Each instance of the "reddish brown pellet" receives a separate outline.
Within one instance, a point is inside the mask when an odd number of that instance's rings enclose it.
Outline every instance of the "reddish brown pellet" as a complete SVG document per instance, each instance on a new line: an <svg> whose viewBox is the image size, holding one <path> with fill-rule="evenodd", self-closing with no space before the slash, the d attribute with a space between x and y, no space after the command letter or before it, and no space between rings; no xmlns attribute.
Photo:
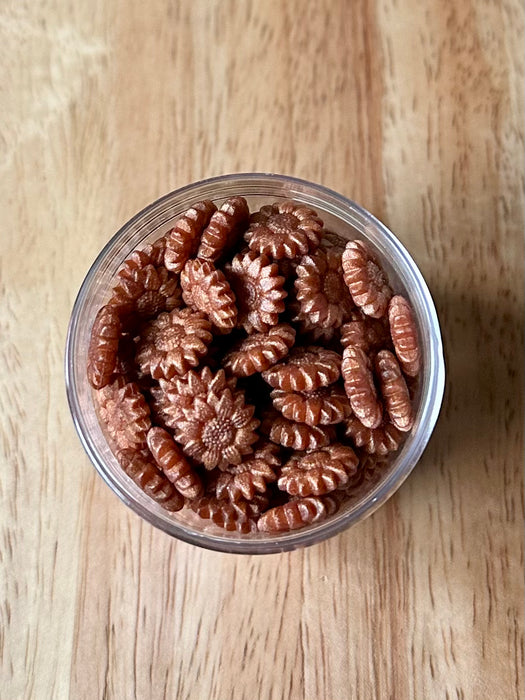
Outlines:
<svg viewBox="0 0 525 700"><path fill-rule="evenodd" d="M185 457L182 449L178 447L168 432L160 427L152 427L147 434L147 443L156 463L181 494L187 498L195 498L203 494L203 486L201 480Z"/></svg>

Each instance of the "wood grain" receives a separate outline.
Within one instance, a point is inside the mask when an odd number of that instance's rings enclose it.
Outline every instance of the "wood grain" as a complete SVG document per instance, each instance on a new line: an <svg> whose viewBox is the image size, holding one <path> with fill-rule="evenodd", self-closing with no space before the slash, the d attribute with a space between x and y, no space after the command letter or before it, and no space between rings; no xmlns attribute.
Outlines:
<svg viewBox="0 0 525 700"><path fill-rule="evenodd" d="M427 698L508 700L523 697L523 229L524 225L523 130L523 8L520 2L357 0L350 2L155 0L151 2L44 0L32 3L5 0L0 3L0 200L4 217L0 266L0 563L0 696L7 699L242 698ZM112 233L135 212L165 192L202 177L249 170L282 172L323 183L365 205L392 227L417 260L435 296L446 348L447 390L440 421L422 461L399 492L371 518L338 537L308 550L259 558L222 555L172 541L130 513L95 474L74 432L65 397L62 365L66 329L75 294L91 262Z"/></svg>

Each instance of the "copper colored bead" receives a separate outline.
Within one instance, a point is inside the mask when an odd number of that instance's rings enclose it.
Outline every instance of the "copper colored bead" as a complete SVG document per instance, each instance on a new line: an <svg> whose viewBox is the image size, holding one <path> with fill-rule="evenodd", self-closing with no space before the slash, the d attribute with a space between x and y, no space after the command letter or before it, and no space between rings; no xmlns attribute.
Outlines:
<svg viewBox="0 0 525 700"><path fill-rule="evenodd" d="M380 318L386 313L388 302L393 294L385 274L378 260L367 243L360 240L348 241L342 256L342 262L344 278L354 302L366 314L375 318Z"/></svg>
<svg viewBox="0 0 525 700"><path fill-rule="evenodd" d="M217 499L216 497L211 496L209 497L203 497L192 502L190 506L201 518L210 520L218 526L228 531L236 531L243 534L257 531L256 521L248 508L240 506L229 501Z"/></svg>
<svg viewBox="0 0 525 700"><path fill-rule="evenodd" d="M260 211L252 215L250 219L250 225L245 235L245 239L248 243L250 249L260 254L268 255L275 260L286 258L293 258L313 252L319 246L323 229L323 223L314 210L288 200L276 204L263 206Z"/></svg>
<svg viewBox="0 0 525 700"><path fill-rule="evenodd" d="M155 317L160 312L173 310L181 305L181 291L177 278L173 275L163 266L154 264L158 259L158 251L152 244L143 251L135 251L126 259L117 275L118 280L113 289L113 293L109 303L115 306L121 318L126 325L137 326L137 321Z"/></svg>
<svg viewBox="0 0 525 700"><path fill-rule="evenodd" d="M175 427L175 438L182 446L185 453L203 464L206 469L217 467L224 470L231 464L240 464L244 456L253 453L252 445L258 440L257 428L260 422L253 417L254 407L246 403L243 392L226 389L220 392L210 391L203 397L197 396L190 407L183 409L184 416Z"/></svg>
<svg viewBox="0 0 525 700"><path fill-rule="evenodd" d="M167 511L172 512L179 511L184 505L184 498L157 468L149 454L134 450L128 449L119 451L116 456L118 461L126 474L151 498Z"/></svg>
<svg viewBox="0 0 525 700"><path fill-rule="evenodd" d="M350 438L355 446L359 448L363 448L367 453L383 456L398 449L404 438L403 433L396 428L389 420L383 420L379 426L375 428L369 428L363 425L361 421L355 416L351 416L346 422L346 436Z"/></svg>
<svg viewBox="0 0 525 700"><path fill-rule="evenodd" d="M258 530L262 532L281 532L294 530L324 520L328 514L327 508L321 497L312 496L294 500L271 509L262 514L257 523Z"/></svg>
<svg viewBox="0 0 525 700"><path fill-rule="evenodd" d="M294 455L283 467L278 482L278 487L294 496L324 495L346 484L351 476L356 473L359 461L353 450L348 446L335 443L325 448L310 453Z"/></svg>
<svg viewBox="0 0 525 700"><path fill-rule="evenodd" d="M219 209L213 213L207 226L202 233L200 244L196 256L216 262L226 252L232 249L242 235L249 221L249 210L245 197L231 197L224 202Z"/></svg>
<svg viewBox="0 0 525 700"><path fill-rule="evenodd" d="M412 309L408 301L402 295L395 295L390 301L388 309L388 315L390 327L390 332L396 355L403 370L410 377L415 377L419 373L421 361L421 355L417 329Z"/></svg>
<svg viewBox="0 0 525 700"><path fill-rule="evenodd" d="M88 352L87 376L89 382L93 388L100 389L108 384L116 367L121 329L121 323L115 307L109 306L104 306L98 312L92 327Z"/></svg>
<svg viewBox="0 0 525 700"><path fill-rule="evenodd" d="M266 493L268 483L274 482L277 478L274 467L265 460L254 457L244 460L241 464L228 467L228 471L222 473L218 478L216 492L218 498L228 498L232 501L238 501L242 499L250 501L255 497L257 493Z"/></svg>
<svg viewBox="0 0 525 700"><path fill-rule="evenodd" d="M310 323L322 328L336 328L349 318L352 311L355 307L343 278L343 273L341 261L342 251L337 248L326 249L320 248L315 253L302 257L296 269L295 296L299 305L298 316L309 319Z"/></svg>
<svg viewBox="0 0 525 700"><path fill-rule="evenodd" d="M341 356L336 352L316 346L295 347L285 359L268 370L262 373L263 378L271 387L288 391L313 391L322 386L327 386L337 380L340 376Z"/></svg>
<svg viewBox="0 0 525 700"><path fill-rule="evenodd" d="M260 255L252 251L243 254L239 254L234 257L226 272L227 278L235 295L238 311L238 325L243 326L247 333L260 332L265 332L279 323L279 314L285 310L284 298L288 295L284 288L284 278L280 275L278 266L265 255Z"/></svg>
<svg viewBox="0 0 525 700"><path fill-rule="evenodd" d="M225 355L223 359L223 367L230 373L239 377L246 377L266 370L284 358L288 353L295 341L296 331L288 324L280 324L271 328L265 333L255 333L244 339Z"/></svg>
<svg viewBox="0 0 525 700"><path fill-rule="evenodd" d="M351 406L355 414L365 427L377 428L381 422L382 416L382 407L378 397L368 356L359 348L350 345L344 350L341 368L346 393L350 401Z"/></svg>
<svg viewBox="0 0 525 700"><path fill-rule="evenodd" d="M137 347L136 360L142 372L148 373L155 379L170 379L177 375L181 375L199 364L213 338L211 324L205 314L186 308L173 310L169 313L162 313L144 327L140 340Z"/></svg>
<svg viewBox="0 0 525 700"><path fill-rule="evenodd" d="M180 216L171 230L166 235L166 241L164 261L167 270L179 275L186 263L195 253L199 245L201 235L216 210L216 206L209 199L195 204Z"/></svg>
<svg viewBox="0 0 525 700"><path fill-rule="evenodd" d="M127 381L124 376L117 375L116 379L102 389L97 392L95 396L98 404L100 419L113 443L120 449L142 449L146 447L146 435L151 426L150 409L140 389L136 383Z"/></svg>
<svg viewBox="0 0 525 700"><path fill-rule="evenodd" d="M183 299L186 304L196 310L206 314L213 325L221 332L229 332L235 327L237 320L237 309L235 296L221 269L216 268L211 261L200 259L194 259L187 262L181 274L180 280L183 293Z"/></svg>
<svg viewBox="0 0 525 700"><path fill-rule="evenodd" d="M305 423L311 426L335 424L340 423L352 413L349 401L343 388L338 385L333 385L326 387L322 387L311 392L291 392L275 389L270 393L274 407L281 412L284 417L296 422Z"/></svg>
<svg viewBox="0 0 525 700"><path fill-rule="evenodd" d="M167 431L159 427L152 427L147 434L147 443L157 465L183 496L187 498L195 498L202 495L203 489L201 480L184 455L180 447L176 445L171 436Z"/></svg>
<svg viewBox="0 0 525 700"><path fill-rule="evenodd" d="M413 425L414 419L411 401L407 385L402 373L400 366L395 356L387 350L382 350L377 355L375 359L375 368L378 376L381 392L386 409L391 421L395 427L404 432L410 431Z"/></svg>

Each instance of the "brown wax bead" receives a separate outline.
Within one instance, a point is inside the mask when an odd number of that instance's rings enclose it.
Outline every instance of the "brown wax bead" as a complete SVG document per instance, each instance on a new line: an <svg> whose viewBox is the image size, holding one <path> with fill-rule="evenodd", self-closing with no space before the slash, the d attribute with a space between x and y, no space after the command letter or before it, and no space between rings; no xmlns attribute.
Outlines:
<svg viewBox="0 0 525 700"><path fill-rule="evenodd" d="M386 409L391 421L395 427L404 432L410 431L413 425L414 419L411 400L406 382L404 378L399 364L395 356L387 350L382 350L377 355L375 359L375 367L379 380L381 392Z"/></svg>
<svg viewBox="0 0 525 700"><path fill-rule="evenodd" d="M330 426L311 426L304 423L299 423L289 420L276 412L271 419L263 420L261 427L261 432L266 432L271 441L286 448L305 451L308 450L313 450L329 445L334 436L333 428Z"/></svg>
<svg viewBox="0 0 525 700"><path fill-rule="evenodd" d="M254 498L257 493L265 493L267 489L267 485L277 479L275 468L263 459L258 458L254 457L244 460L241 464L229 466L227 470L220 475L217 482L216 493L218 498L228 498L232 501L238 501L242 499L250 501Z"/></svg>
<svg viewBox="0 0 525 700"><path fill-rule="evenodd" d="M173 228L166 234L166 243L164 261L166 268L176 274L180 274L186 263L195 253L199 245L201 235L216 210L216 206L209 199L195 204L179 217Z"/></svg>
<svg viewBox="0 0 525 700"><path fill-rule="evenodd" d="M403 441L404 436L388 419L384 419L378 427L374 428L369 428L363 425L361 421L355 416L351 416L346 422L346 436L350 438L357 448L363 448L368 454L385 455L391 452L395 452Z"/></svg>
<svg viewBox="0 0 525 700"><path fill-rule="evenodd" d="M346 484L351 476L356 473L359 461L353 450L348 446L336 443L322 449L305 454L294 454L282 468L278 483L279 488L294 496L324 495Z"/></svg>
<svg viewBox="0 0 525 700"><path fill-rule="evenodd" d="M306 423L311 426L335 424L340 423L352 413L349 401L343 388L338 385L332 385L327 387L321 387L311 392L293 392L274 389L270 394L274 407L281 412L284 417L299 423Z"/></svg>
<svg viewBox="0 0 525 700"><path fill-rule="evenodd" d="M346 393L355 414L365 427L377 428L381 422L382 416L382 407L378 397L368 356L360 348L349 345L344 351L341 369Z"/></svg>
<svg viewBox="0 0 525 700"><path fill-rule="evenodd" d="M271 387L288 391L313 391L322 386L328 386L337 380L340 376L341 356L336 352L316 346L295 347L285 359L268 370L262 373L263 378Z"/></svg>
<svg viewBox="0 0 525 700"><path fill-rule="evenodd" d="M116 374L116 379L95 394L98 405L100 418L114 444L120 449L141 449L146 447L146 435L151 426L150 409L138 385L134 382L128 382L125 376Z"/></svg>
<svg viewBox="0 0 525 700"><path fill-rule="evenodd" d="M209 391L216 393L226 388L235 390L237 381L235 377L227 377L224 370L213 371L210 367L205 366L200 369L190 370L181 376L175 376L171 381L159 380L159 386L150 390L154 409L161 419L165 426L175 429L180 421L184 418L184 409L192 406L197 396L205 399Z"/></svg>
<svg viewBox="0 0 525 700"><path fill-rule="evenodd" d="M167 478L160 472L149 454L132 449L119 450L116 456L118 461L125 472L144 492L166 510L170 512L179 511L184 505L184 498Z"/></svg>
<svg viewBox="0 0 525 700"><path fill-rule="evenodd" d="M256 522L249 509L238 504L235 504L227 500L220 500L212 496L205 496L192 502L190 506L201 518L210 520L218 526L228 531L236 531L243 534L257 531Z"/></svg>
<svg viewBox="0 0 525 700"><path fill-rule="evenodd" d="M176 445L171 436L167 431L159 427L152 427L147 434L147 443L155 462L180 493L187 498L195 498L202 495L203 487L201 480L184 455L180 447Z"/></svg>
<svg viewBox="0 0 525 700"><path fill-rule="evenodd" d="M286 258L295 258L314 251L319 246L323 229L323 223L314 210L289 200L275 204L263 206L260 211L252 215L250 219L250 225L245 235L245 239L248 243L250 249L260 254L267 254L275 260Z"/></svg>
<svg viewBox="0 0 525 700"><path fill-rule="evenodd" d="M101 389L109 383L117 365L117 358L121 329L121 324L116 308L111 306L104 306L98 312L92 327L88 352L87 374L88 380L92 387L96 389Z"/></svg>
<svg viewBox="0 0 525 700"><path fill-rule="evenodd" d="M109 304L114 305L125 325L135 328L141 320L152 318L161 312L173 310L181 305L181 291L177 278L168 271L164 266L152 264L158 260L158 252L152 245L145 251L134 251L126 260L118 273L118 281L114 288Z"/></svg>
<svg viewBox="0 0 525 700"><path fill-rule="evenodd" d="M197 256L215 262L235 246L247 226L249 219L249 209L245 198L237 196L226 200L217 211L213 213L207 226L202 234Z"/></svg>
<svg viewBox="0 0 525 700"><path fill-rule="evenodd" d="M355 304L362 309L364 313L375 318L381 318L386 312L388 303L392 295L392 291L382 267L367 243L360 240L348 241L342 256L342 263L345 281Z"/></svg>
<svg viewBox="0 0 525 700"><path fill-rule="evenodd" d="M185 453L199 461L208 469L218 467L223 470L232 464L240 464L244 456L253 453L252 445L259 439L256 430L260 422L253 417L255 407L245 403L243 392L226 389L219 391L209 390L204 397L196 396L191 406L183 409L184 416L175 427L175 438L182 446Z"/></svg>
<svg viewBox="0 0 525 700"><path fill-rule="evenodd" d="M268 533L289 531L301 528L314 523L324 520L329 515L327 507L322 497L309 496L292 501L268 510L260 516L257 525L259 531ZM333 508L334 504L330 503Z"/></svg>
<svg viewBox="0 0 525 700"><path fill-rule="evenodd" d="M280 324L271 328L266 333L255 333L245 338L223 357L223 367L230 373L239 377L245 377L262 372L274 365L286 356L295 341L296 331L288 324Z"/></svg>
<svg viewBox="0 0 525 700"><path fill-rule="evenodd" d="M390 301L388 309L388 316L390 327L390 332L396 355L405 374L410 377L414 377L419 373L421 360L421 354L417 330L412 309L408 301L402 295L395 295Z"/></svg>
<svg viewBox="0 0 525 700"><path fill-rule="evenodd" d="M260 332L265 332L278 323L280 314L285 308L284 298L288 295L284 288L284 278L280 275L278 266L265 255L260 255L252 251L243 254L239 254L234 257L226 272L228 280L235 294L238 311L238 325L244 327L247 333Z"/></svg>
<svg viewBox="0 0 525 700"><path fill-rule="evenodd" d="M347 287L344 281L341 261L342 251L337 248L326 249L320 248L314 253L303 257L296 269L295 296L299 305L299 317L308 318L311 323L320 328L336 328L341 326L343 322L349 319L352 311L355 307Z"/></svg>
<svg viewBox="0 0 525 700"><path fill-rule="evenodd" d="M229 332L235 327L237 320L237 309L235 296L221 269L216 268L211 261L199 259L194 259L187 262L181 274L180 280L183 293L183 299L186 304L196 310L206 313L214 326L221 332Z"/></svg>
<svg viewBox="0 0 525 700"><path fill-rule="evenodd" d="M212 340L211 324L206 314L186 308L173 310L169 313L162 313L144 327L137 349L136 360L142 372L149 374L155 379L170 379L177 375L183 374L193 367L197 366L202 358L207 352L208 346Z"/></svg>

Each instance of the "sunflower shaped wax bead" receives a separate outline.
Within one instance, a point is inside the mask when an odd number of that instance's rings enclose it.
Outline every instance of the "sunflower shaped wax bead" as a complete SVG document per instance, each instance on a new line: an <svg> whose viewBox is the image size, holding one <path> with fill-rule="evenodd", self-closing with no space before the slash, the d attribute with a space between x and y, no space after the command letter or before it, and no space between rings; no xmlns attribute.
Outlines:
<svg viewBox="0 0 525 700"><path fill-rule="evenodd" d="M323 223L315 211L292 201L287 200L282 202L264 206L250 217L250 225L245 235L245 239L248 243L250 249L260 254L267 254L275 260L285 258L295 258L314 251L319 245L323 230Z"/></svg>
<svg viewBox="0 0 525 700"><path fill-rule="evenodd" d="M389 420L384 418L378 427L374 428L369 428L363 425L361 421L355 416L351 416L346 422L345 435L350 438L357 448L363 448L367 453L383 456L389 453L397 451L404 438L403 433L396 428Z"/></svg>
<svg viewBox="0 0 525 700"><path fill-rule="evenodd" d="M194 501L190 505L191 509L200 517L204 519L208 519L218 526L228 531L236 531L243 534L257 531L256 521L250 510L227 500L221 500L213 496L205 496Z"/></svg>
<svg viewBox="0 0 525 700"><path fill-rule="evenodd" d="M142 372L149 374L155 379L170 379L177 375L185 374L190 368L196 367L207 352L208 345L213 339L210 322L205 314L188 308L174 310L169 313L162 313L155 319L147 324L144 328L137 347L136 361Z"/></svg>
<svg viewBox="0 0 525 700"><path fill-rule="evenodd" d="M182 452L181 448L174 442L170 434L165 430L159 427L152 427L147 434L147 442L151 453L157 465L180 493L187 498L195 498L201 496L203 491L202 481Z"/></svg>
<svg viewBox="0 0 525 700"><path fill-rule="evenodd" d="M266 493L268 483L276 481L277 477L274 467L266 462L266 460L253 457L243 461L241 464L228 466L228 471L222 473L218 478L216 492L218 498L228 498L232 501L237 501L244 499L250 501L254 498L257 493Z"/></svg>
<svg viewBox="0 0 525 700"><path fill-rule="evenodd" d="M344 281L341 260L342 251L337 248L324 249L320 247L315 253L303 257L296 269L295 296L299 306L298 317L306 319L317 326L325 328L337 328L345 321L349 319L352 311L355 307L347 287Z"/></svg>
<svg viewBox="0 0 525 700"><path fill-rule="evenodd" d="M244 232L249 220L249 210L245 197L236 196L226 200L217 211L213 213L207 226L202 233L200 244L196 256L215 262L234 247Z"/></svg>
<svg viewBox="0 0 525 700"><path fill-rule="evenodd" d="M255 333L245 338L223 357L223 367L230 373L239 377L246 377L264 371L284 358L288 353L295 341L296 332L294 328L288 324L279 324L270 328L266 333Z"/></svg>
<svg viewBox="0 0 525 700"><path fill-rule="evenodd" d="M367 243L361 240L348 241L342 256L342 263L344 278L354 302L366 315L379 318L385 315L392 292L385 274L378 260Z"/></svg>
<svg viewBox="0 0 525 700"><path fill-rule="evenodd" d="M235 296L221 269L217 269L213 263L207 260L195 259L187 261L180 278L184 302L189 306L207 314L211 322L219 332L229 333L236 326L238 313Z"/></svg>
<svg viewBox="0 0 525 700"><path fill-rule="evenodd" d="M116 368L118 355L120 336L122 327L118 313L114 306L106 305L99 310L92 327L88 352L87 374L90 385L96 389L101 389L109 383Z"/></svg>
<svg viewBox="0 0 525 700"><path fill-rule="evenodd" d="M421 355L417 330L413 313L410 303L402 295L395 295L390 301L388 309L388 314L391 336L395 351L397 357L404 373L410 377L415 377L419 373L421 361Z"/></svg>
<svg viewBox="0 0 525 700"><path fill-rule="evenodd" d="M387 412L393 425L403 432L407 432L411 430L414 422L413 410L408 388L404 378L398 361L394 355L387 350L382 350L376 355L375 362L375 368L379 380L381 393L385 406Z"/></svg>
<svg viewBox="0 0 525 700"><path fill-rule="evenodd" d="M123 470L145 493L167 511L174 512L179 511L184 505L184 498L167 478L157 468L152 457L148 453L137 451L133 449L122 449L117 454L117 459Z"/></svg>
<svg viewBox="0 0 525 700"><path fill-rule="evenodd" d="M279 488L294 496L324 495L348 483L349 478L357 472L359 461L354 451L348 446L336 443L322 449L305 454L294 454L282 468L278 483Z"/></svg>
<svg viewBox="0 0 525 700"><path fill-rule="evenodd" d="M184 419L184 409L192 406L196 397L206 398L209 391L219 393L228 388L233 391L236 387L237 381L235 377L227 377L223 369L214 371L206 365L200 369L191 370L180 376L175 376L171 381L159 380L159 386L149 390L152 397L154 409L158 413L165 425L174 430L180 420Z"/></svg>
<svg viewBox="0 0 525 700"><path fill-rule="evenodd" d="M240 391L232 391L227 388L217 392L209 389L205 397L195 396L192 406L183 409L184 417L175 428L175 438L183 447L184 452L200 462L208 469L217 467L223 470L232 464L240 464L244 456L253 453L252 446L259 438L256 430L260 422L253 417L255 408L245 403L244 394Z"/></svg>
<svg viewBox="0 0 525 700"><path fill-rule="evenodd" d="M337 424L343 422L352 412L349 400L343 388L338 385L333 385L326 387L321 387L311 392L296 392L274 389L270 394L274 407L281 412L284 417L298 423L305 423L311 426Z"/></svg>
<svg viewBox="0 0 525 700"><path fill-rule="evenodd" d="M181 290L176 276L172 274L162 265L152 264L158 260L158 255L154 246L148 246L144 251L134 251L123 264L118 274L118 283L114 286L112 297L108 303L115 306L125 326L135 328L140 321L152 318L161 312L170 311L181 306Z"/></svg>
<svg viewBox="0 0 525 700"><path fill-rule="evenodd" d="M259 255L252 251L242 254L236 254L226 271L227 278L235 294L238 310L238 325L242 325L247 333L258 332L265 332L279 323L279 314L285 310L284 298L288 295L284 288L284 278L280 275L278 266L265 255Z"/></svg>
<svg viewBox="0 0 525 700"><path fill-rule="evenodd" d="M350 345L344 349L341 370L344 382L345 390L354 413L365 427L376 428L380 425L383 416L382 405L378 398L369 358L360 348Z"/></svg>
<svg viewBox="0 0 525 700"><path fill-rule="evenodd" d="M203 231L216 211L216 207L209 199L195 204L179 217L174 226L166 236L166 245L164 263L167 269L179 275L188 260L196 253L200 240Z"/></svg>
<svg viewBox="0 0 525 700"><path fill-rule="evenodd" d="M289 391L313 391L322 386L327 386L336 381L340 377L341 356L336 352L317 346L295 347L284 360L262 373L263 378L271 387Z"/></svg>
<svg viewBox="0 0 525 700"><path fill-rule="evenodd" d="M335 435L334 429L330 426L311 426L304 423L300 423L287 419L273 408L264 415L260 430L263 434L267 434L269 439L274 443L286 448L298 451L314 450L328 445L334 439Z"/></svg>
<svg viewBox="0 0 525 700"><path fill-rule="evenodd" d="M118 449L134 449L139 450L146 447L146 435L151 426L150 409L140 389L136 383L127 381L126 377L118 374L115 380L96 393L96 398L98 405L101 422L105 427L111 440Z"/></svg>
<svg viewBox="0 0 525 700"><path fill-rule="evenodd" d="M306 526L323 520L337 508L331 500L328 507L323 497L315 496L311 497L299 498L268 510L262 514L257 523L258 530L262 532L283 532L301 528Z"/></svg>

